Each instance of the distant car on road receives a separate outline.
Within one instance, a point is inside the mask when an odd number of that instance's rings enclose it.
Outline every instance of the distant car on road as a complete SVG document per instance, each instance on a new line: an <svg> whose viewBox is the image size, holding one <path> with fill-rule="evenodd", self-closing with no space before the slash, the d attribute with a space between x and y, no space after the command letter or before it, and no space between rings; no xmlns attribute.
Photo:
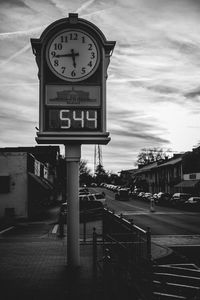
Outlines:
<svg viewBox="0 0 200 300"><path fill-rule="evenodd" d="M129 189L124 188L120 188L122 189L119 189L115 195L115 198L116 200L125 201L129 200L130 196L129 193Z"/></svg>
<svg viewBox="0 0 200 300"><path fill-rule="evenodd" d="M156 195L158 196L155 198L155 204L160 205L169 205L171 197L172 196L168 193L160 192Z"/></svg>

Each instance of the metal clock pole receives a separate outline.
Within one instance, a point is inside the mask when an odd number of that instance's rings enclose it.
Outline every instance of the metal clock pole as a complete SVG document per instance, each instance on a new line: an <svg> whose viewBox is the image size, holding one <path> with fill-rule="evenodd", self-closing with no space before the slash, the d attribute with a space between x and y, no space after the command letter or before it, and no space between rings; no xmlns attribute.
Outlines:
<svg viewBox="0 0 200 300"><path fill-rule="evenodd" d="M67 263L69 267L75 268L80 266L80 257L79 234L79 166L81 154L81 144L74 143L76 144L69 144L65 145L65 153L67 172L67 201L68 205L67 224Z"/></svg>

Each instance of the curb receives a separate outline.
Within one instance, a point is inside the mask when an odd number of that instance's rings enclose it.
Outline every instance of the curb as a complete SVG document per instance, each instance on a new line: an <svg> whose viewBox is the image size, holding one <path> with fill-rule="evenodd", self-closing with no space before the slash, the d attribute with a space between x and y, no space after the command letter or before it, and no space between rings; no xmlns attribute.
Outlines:
<svg viewBox="0 0 200 300"><path fill-rule="evenodd" d="M16 226L11 226L5 229L0 231L0 234L2 234L14 228Z"/></svg>

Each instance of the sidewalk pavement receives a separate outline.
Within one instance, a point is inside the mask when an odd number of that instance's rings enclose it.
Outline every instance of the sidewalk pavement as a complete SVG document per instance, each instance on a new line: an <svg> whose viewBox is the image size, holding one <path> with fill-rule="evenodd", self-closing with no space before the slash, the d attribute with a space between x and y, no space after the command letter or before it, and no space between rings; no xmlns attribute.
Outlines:
<svg viewBox="0 0 200 300"><path fill-rule="evenodd" d="M14 299L27 300L72 300L78 299L85 300L99 300L103 298L103 292L101 286L96 286L93 278L92 259L92 243L88 241L85 245L81 242L80 247L81 265L77 272L72 272L67 266L67 249L66 236L62 239L58 238L57 234L53 234L52 231L47 234L37 237L23 238L18 236L10 238L8 236L4 238L0 236L0 296L1 300L16 300ZM152 243L152 258L155 259L168 254L168 249ZM91 232L91 238L93 226L97 228L97 232L101 230L101 224L98 222L87 223L87 232ZM81 224L80 230L81 236L83 232L83 224Z"/></svg>

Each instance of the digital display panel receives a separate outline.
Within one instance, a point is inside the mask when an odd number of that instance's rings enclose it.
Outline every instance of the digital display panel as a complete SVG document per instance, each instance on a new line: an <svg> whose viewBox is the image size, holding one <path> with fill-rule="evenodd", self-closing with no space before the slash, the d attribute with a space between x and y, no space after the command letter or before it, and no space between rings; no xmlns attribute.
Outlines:
<svg viewBox="0 0 200 300"><path fill-rule="evenodd" d="M51 108L47 110L47 115L46 130L49 131L62 131L67 132L74 131L72 132L79 131L100 131L101 129L101 118L100 109L71 109L65 108L55 109Z"/></svg>

